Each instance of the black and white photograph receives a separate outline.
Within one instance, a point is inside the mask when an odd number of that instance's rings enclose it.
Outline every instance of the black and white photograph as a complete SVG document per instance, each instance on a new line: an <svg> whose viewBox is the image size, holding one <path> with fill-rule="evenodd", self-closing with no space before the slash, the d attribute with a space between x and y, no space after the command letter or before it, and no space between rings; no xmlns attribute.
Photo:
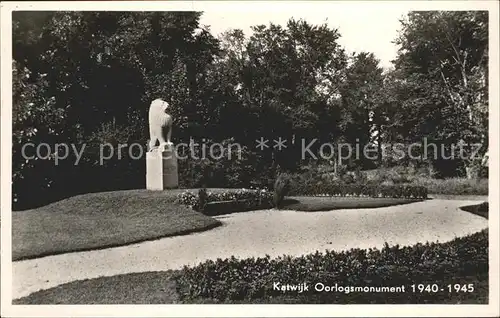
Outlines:
<svg viewBox="0 0 500 318"><path fill-rule="evenodd" d="M500 316L498 271L499 191L498 177L499 5L497 1L315 1L303 2L188 1L1 2L1 175L2 317L117 316L221 317L432 316Z"/></svg>

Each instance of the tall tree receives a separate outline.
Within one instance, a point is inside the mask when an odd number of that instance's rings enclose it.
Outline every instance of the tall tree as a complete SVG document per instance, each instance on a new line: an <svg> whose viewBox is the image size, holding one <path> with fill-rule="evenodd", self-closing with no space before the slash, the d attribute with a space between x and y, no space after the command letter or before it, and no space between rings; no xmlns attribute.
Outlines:
<svg viewBox="0 0 500 318"><path fill-rule="evenodd" d="M412 129L408 132L417 139L428 138L437 142L446 144L463 142L468 143L487 143L488 119L488 82L488 13L481 11L428 11L426 12L411 12L402 23L402 28L396 42L400 46L395 64L401 78L401 83L408 95L402 102L402 110L410 114L408 120ZM467 167L475 165L477 160L464 160Z"/></svg>
<svg viewBox="0 0 500 318"><path fill-rule="evenodd" d="M371 143L381 145L382 140L380 140L382 126L385 121L385 115L382 107L381 94L383 87L383 69L379 66L379 62L372 53L361 52L352 56L351 64L346 71L346 77L341 92L342 98L342 117L341 126L345 141L353 145L359 144L361 149ZM360 159L364 164L368 164L372 160L366 160L363 155Z"/></svg>

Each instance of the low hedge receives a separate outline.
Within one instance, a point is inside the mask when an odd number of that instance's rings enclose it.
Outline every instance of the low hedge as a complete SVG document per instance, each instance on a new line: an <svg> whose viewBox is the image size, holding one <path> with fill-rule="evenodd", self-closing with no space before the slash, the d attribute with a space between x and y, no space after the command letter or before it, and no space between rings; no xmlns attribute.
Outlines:
<svg viewBox="0 0 500 318"><path fill-rule="evenodd" d="M233 204L225 203L226 207L219 213L214 213L211 208L209 208L211 215L230 213L226 210L230 208L236 209L231 212L237 212L245 210L267 208L272 206L273 193L263 190L257 190L240 189L236 190L230 190L222 192L213 192L207 191L202 200L200 200L200 194L189 191L184 192L178 195L176 202L190 207L197 211L204 212L207 206L214 202L226 202L230 201L235 203Z"/></svg>
<svg viewBox="0 0 500 318"><path fill-rule="evenodd" d="M262 209L272 208L274 206L270 203L272 202L264 201L257 204L254 200L232 200L228 201L218 201L208 202L205 206L202 213L208 216L213 216L232 213L235 212L241 212L253 210L257 208Z"/></svg>
<svg viewBox="0 0 500 318"><path fill-rule="evenodd" d="M273 259L269 257L241 259L233 258L214 261L207 261L195 267L184 267L176 277L178 293L184 303L208 302L213 303L242 302L268 303L284 297L294 303L416 303L436 302L442 299L449 299L451 294L466 294L472 291L456 290L448 291L448 284L462 284L479 281L487 283L488 271L488 229L480 232L445 243L428 243L405 247L387 245L381 249L353 249L341 252L329 251L296 257L284 256ZM321 282L324 286L393 287L405 286L405 292L349 292L338 290L336 292L316 291L314 286ZM290 290L286 291L276 290L276 282L279 286L307 284L309 291ZM412 291L411 284L437 285L439 290Z"/></svg>
<svg viewBox="0 0 500 318"><path fill-rule="evenodd" d="M347 184L331 181L325 181L312 184L310 183L307 184L293 183L289 191L289 195L296 196L316 196L320 195L333 196L366 196L373 197L396 198L404 198L427 199L428 192L427 188L422 186L400 185L380 185L368 183L366 184Z"/></svg>

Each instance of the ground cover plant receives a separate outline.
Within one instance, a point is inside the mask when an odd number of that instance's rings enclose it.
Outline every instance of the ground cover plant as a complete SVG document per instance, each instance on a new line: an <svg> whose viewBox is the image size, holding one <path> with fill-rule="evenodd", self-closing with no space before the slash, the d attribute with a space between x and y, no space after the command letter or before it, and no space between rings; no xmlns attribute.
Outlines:
<svg viewBox="0 0 500 318"><path fill-rule="evenodd" d="M206 230L219 226L220 222L182 205L175 204L176 195L182 190L160 191L133 190L96 193L81 195L62 200L36 209L12 212L12 250L13 260L18 260L68 252L110 247L122 245L169 236L185 234Z"/></svg>
<svg viewBox="0 0 500 318"><path fill-rule="evenodd" d="M72 282L38 292L14 301L15 304L100 304L137 303L150 304L173 303L298 303L361 304L378 303L397 304L411 303L415 304L434 303L448 304L467 303L488 303L488 229L444 243L417 244L412 246L386 246L381 249L355 249L341 252L327 251L296 257L285 256L278 258L265 257L242 259L231 258L206 261L194 267L187 267L177 271L137 273ZM282 292L273 288L276 282L283 284L322 283L326 286L406 286L406 292L389 293L359 292L318 292L311 290L301 293L297 291ZM411 284L436 284L445 289L436 291L412 289Z"/></svg>

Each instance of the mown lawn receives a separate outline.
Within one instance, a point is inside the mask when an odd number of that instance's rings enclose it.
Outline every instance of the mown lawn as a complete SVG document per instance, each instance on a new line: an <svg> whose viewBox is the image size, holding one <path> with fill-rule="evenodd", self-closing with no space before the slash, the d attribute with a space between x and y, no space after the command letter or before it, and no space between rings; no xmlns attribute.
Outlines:
<svg viewBox="0 0 500 318"><path fill-rule="evenodd" d="M176 289L176 282L172 277L173 271L164 271L162 272L151 272L135 273L105 277L76 281L61 285L45 290L38 291L27 296L13 301L13 304L171 304L180 302Z"/></svg>
<svg viewBox="0 0 500 318"><path fill-rule="evenodd" d="M484 202L476 205L472 205L461 207L461 209L470 213L472 213L476 215L481 216L487 219L488 219L489 215L489 206L488 202Z"/></svg>
<svg viewBox="0 0 500 318"><path fill-rule="evenodd" d="M176 195L184 190L159 191L135 190L94 193L76 196L53 203L36 209L12 212L12 256L14 261L70 252L104 248L123 245L170 236L186 234L210 229L222 225L219 221L180 205L174 203Z"/></svg>
<svg viewBox="0 0 500 318"><path fill-rule="evenodd" d="M340 209L352 209L375 208L385 207L423 201L419 199L393 198L381 198L359 197L321 197L295 196L286 198L283 203L283 209L291 210L312 212L315 211L326 211Z"/></svg>

